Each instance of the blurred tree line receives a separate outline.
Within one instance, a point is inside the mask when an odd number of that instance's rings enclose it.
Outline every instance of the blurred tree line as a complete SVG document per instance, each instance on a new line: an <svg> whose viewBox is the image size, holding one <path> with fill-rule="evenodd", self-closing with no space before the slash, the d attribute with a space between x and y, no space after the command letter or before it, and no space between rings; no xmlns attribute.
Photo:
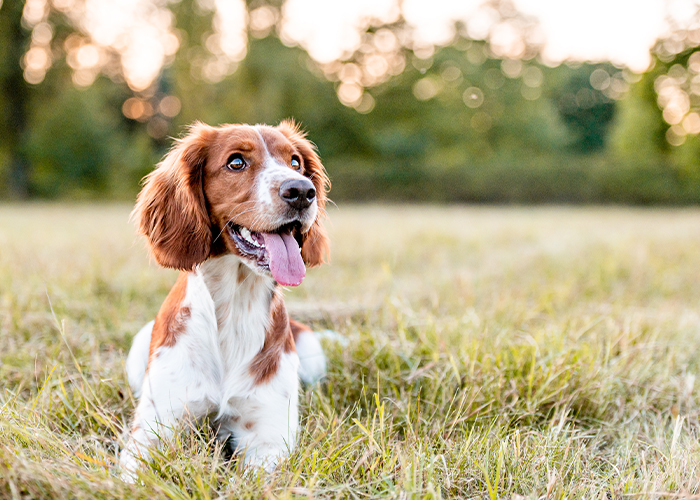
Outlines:
<svg viewBox="0 0 700 500"><path fill-rule="evenodd" d="M452 43L438 48L406 45L407 26L401 19L391 24L368 26L360 48L342 60L323 65L316 62L301 48L284 45L273 24L250 27L246 58L206 79L207 34L212 30L212 13L185 0L169 5L181 35L178 49L153 85L134 93L117 71L104 71L83 81L68 50L79 30L66 14L54 9L43 17L51 36L44 36L26 22L26 7L21 0L6 0L0 6L0 194L5 198L133 199L142 177L149 172L186 125L198 119L211 124L242 122L274 124L290 116L300 122L317 145L333 183L333 200L399 200L449 202L696 203L700 201L700 70L699 31L678 28L671 39L659 41L654 50L652 67L641 76L609 64L567 63L552 68L539 62L537 44L526 43L520 58L500 57L489 40L473 39L460 24ZM40 43L49 44L55 60L38 78L33 71L42 54L30 52ZM249 10L266 9L273 18L280 4L249 4ZM510 7L498 10L505 17L524 19Z"/></svg>

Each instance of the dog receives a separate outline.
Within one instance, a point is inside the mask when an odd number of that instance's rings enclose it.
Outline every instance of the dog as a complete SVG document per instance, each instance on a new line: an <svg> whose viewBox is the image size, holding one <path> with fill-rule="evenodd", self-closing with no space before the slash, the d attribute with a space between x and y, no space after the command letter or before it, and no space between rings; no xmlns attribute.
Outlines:
<svg viewBox="0 0 700 500"><path fill-rule="evenodd" d="M299 373L309 383L325 375L326 363L320 343L310 328L287 317L282 287L300 285L307 269L326 262L330 245L323 225L329 180L315 148L294 122L284 121L277 126L225 125L217 128L196 122L145 179L132 214L140 233L146 236L153 257L160 265L182 271L154 319L135 336L126 364L129 383L138 401L126 445L120 455L121 478L134 482L140 463L150 460L150 450L185 422L211 418L219 440L228 440L247 463L271 470L295 445L298 422Z"/></svg>

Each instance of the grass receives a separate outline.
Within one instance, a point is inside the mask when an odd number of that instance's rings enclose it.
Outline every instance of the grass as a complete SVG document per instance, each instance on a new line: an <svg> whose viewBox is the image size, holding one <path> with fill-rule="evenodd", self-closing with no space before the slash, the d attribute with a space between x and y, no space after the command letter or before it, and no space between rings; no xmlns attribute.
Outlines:
<svg viewBox="0 0 700 500"><path fill-rule="evenodd" d="M700 210L653 210L610 208L531 208L343 207L331 211L333 265L311 271L301 288L287 291L287 306L297 318L309 321L318 329L332 328L347 338L348 346L326 342L330 373L324 384L301 391L302 432L292 457L269 476L225 459L205 427L175 434L141 476L141 485L125 485L114 477L115 458L134 405L123 368L132 335L155 314L176 275L149 263L144 247L127 221L129 206L16 205L0 207L0 498L511 498L679 498L700 495L700 394L696 381L700 356Z"/></svg>

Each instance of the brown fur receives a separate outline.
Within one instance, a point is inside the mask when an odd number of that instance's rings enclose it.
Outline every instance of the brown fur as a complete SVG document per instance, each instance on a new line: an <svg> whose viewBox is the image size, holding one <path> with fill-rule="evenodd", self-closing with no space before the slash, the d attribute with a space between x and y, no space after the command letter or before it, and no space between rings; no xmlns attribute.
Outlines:
<svg viewBox="0 0 700 500"><path fill-rule="evenodd" d="M211 146L203 178L205 195L209 206L209 216L213 224L221 231L229 220L253 231L265 231L270 229L265 226L265 220L250 202L255 198L255 180L264 164L264 151L258 134L252 128L233 125L220 127L217 139ZM235 152L242 152L250 162L250 166L243 171L234 174L223 168L229 156ZM238 253L234 246L229 245L227 250Z"/></svg>
<svg viewBox="0 0 700 500"><path fill-rule="evenodd" d="M306 325L300 322L290 318L289 321L290 326L295 343L299 335L303 332L312 332L312 329Z"/></svg>
<svg viewBox="0 0 700 500"><path fill-rule="evenodd" d="M270 324L266 332L265 341L262 349L253 360L250 367L250 373L253 377L256 384L262 384L266 383L274 376L277 371L282 352L287 353L295 351L294 339L292 333L289 320L281 293L275 293L272 298L270 308Z"/></svg>
<svg viewBox="0 0 700 500"><path fill-rule="evenodd" d="M162 346L170 347L174 345L178 336L185 331L187 321L190 316L190 311L189 307L182 307L182 303L185 297L187 288L187 279L188 273L181 272L177 280L162 305L156 317L152 332L149 354L149 359L154 356L157 349Z"/></svg>
<svg viewBox="0 0 700 500"><path fill-rule="evenodd" d="M147 237L153 254L157 262L165 267L185 270L189 270L209 256L212 237L212 233L202 183L203 170L209 145L217 135L216 129L202 124L194 124L190 130L190 134L180 140L153 172L145 178L143 190L139 194L132 216L138 223L139 232Z"/></svg>

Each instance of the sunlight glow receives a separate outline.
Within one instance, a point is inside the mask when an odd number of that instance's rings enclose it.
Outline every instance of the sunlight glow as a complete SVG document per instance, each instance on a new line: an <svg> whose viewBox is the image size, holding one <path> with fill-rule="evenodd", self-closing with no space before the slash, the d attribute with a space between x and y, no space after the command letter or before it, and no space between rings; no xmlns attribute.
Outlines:
<svg viewBox="0 0 700 500"><path fill-rule="evenodd" d="M351 1L305 0L286 0L281 11L271 6L260 6L248 13L245 0L196 0L200 9L213 12L213 30L204 43L209 54L192 56L193 77L217 83L234 71L246 54L248 27L253 37L265 37L276 28L284 44L302 46L332 80L365 88L375 85L402 71L409 62L401 52L402 47L410 48L419 60L429 60L436 47L450 43L455 37L455 22L459 22L472 39L489 39L492 53L504 59L503 72L509 76L520 58L532 56L524 53L531 46L541 47L543 62L553 65L565 60L611 61L640 73L650 64L649 49L659 37L669 33L668 19L681 23L696 11L698 0L513 0L513 6L524 15L519 17L507 2L491 3L480 0L358 0ZM165 66L169 65L180 47L179 33L167 0L26 0L22 21L32 29L31 45L22 60L25 78L30 83L40 83L53 63L51 44L54 32L48 21L49 6L61 11L81 29L82 35L72 34L66 42L65 48L75 84L83 86L91 84L101 71L114 79L124 78L131 89L138 92L149 89ZM364 34L367 27L385 25L399 20L402 15L408 25L404 31L382 28L372 34ZM368 103L350 86L343 91L342 102ZM359 51L364 54L355 69L344 69L348 58ZM467 56L475 65L486 56L476 49L467 49ZM427 82L419 95L429 95ZM669 54L677 49L669 39ZM114 70L114 57L122 71Z"/></svg>
<svg viewBox="0 0 700 500"><path fill-rule="evenodd" d="M490 38L495 52L515 58L522 49L522 42L512 24L498 22L499 17L494 8L479 0L404 0L400 7L397 0L363 0L355 2L330 2L323 0L288 0L283 7L282 34L287 43L302 45L319 63L327 63L346 57L363 43L358 31L372 25L374 18L386 22L401 12L412 29L412 34L418 44L429 45L445 45L455 36L454 21L461 21L466 25L469 36L476 39ZM543 55L547 63L556 64L565 60L609 60L637 71L644 71L650 63L649 49L667 29L665 18L667 10L672 19L683 20L693 11L694 0L620 0L563 1L558 0L514 0L514 5L524 13L535 17L541 26L541 31L534 34L544 46Z"/></svg>
<svg viewBox="0 0 700 500"><path fill-rule="evenodd" d="M212 56L202 60L196 60L194 66L200 68L199 73L192 76L203 78L212 83L217 83L235 70L238 62L244 58L247 52L247 34L248 14L243 0L197 0L202 8L214 11L213 27L215 31L206 39L206 46Z"/></svg>
<svg viewBox="0 0 700 500"><path fill-rule="evenodd" d="M179 47L179 41L173 32L174 16L165 6L165 0L122 0L115 2L104 0L51 0L51 6L62 12L77 26L84 35L74 33L68 36L64 44L67 63L73 70L73 82L79 86L89 86L102 70L115 78L118 73L109 70L110 54L116 54L123 69L123 75L128 85L135 91L146 90L157 77L164 65L169 63ZM22 60L25 80L33 84L41 83L52 63L52 51L50 46L54 33L48 21L49 5L47 0L26 0L23 12L23 22L32 28L31 46Z"/></svg>
<svg viewBox="0 0 700 500"><path fill-rule="evenodd" d="M282 10L282 20L280 36L287 45L300 45L308 51L312 58L321 63L329 63L353 52L362 42L360 33L368 26L393 22L399 19L400 10L395 0L370 0L342 1L314 0L286 0Z"/></svg>
<svg viewBox="0 0 700 500"><path fill-rule="evenodd" d="M28 26L32 27L32 37L30 47L21 60L21 64L25 81L31 84L39 84L44 80L46 73L51 66L53 62L50 44L53 34L52 28L45 21L48 14L48 6L46 0L27 0L23 9L23 20Z"/></svg>
<svg viewBox="0 0 700 500"><path fill-rule="evenodd" d="M163 0L122 0L115 2L104 0L85 0L82 6L82 12L78 12L80 24L96 46L117 50L127 83L135 91L146 90L157 77L163 66L169 63L179 47L179 42L173 32L174 19L172 14L165 6ZM101 68L97 65L80 64L75 70L97 74ZM108 61L101 59L102 65Z"/></svg>
<svg viewBox="0 0 700 500"><path fill-rule="evenodd" d="M546 42L543 54L546 60L554 64L566 59L599 61L608 60L621 65L623 64L638 72L644 71L651 62L649 50L665 29L665 0L595 0L562 2L558 0L516 0L517 6L525 12L537 17L546 36Z"/></svg>

